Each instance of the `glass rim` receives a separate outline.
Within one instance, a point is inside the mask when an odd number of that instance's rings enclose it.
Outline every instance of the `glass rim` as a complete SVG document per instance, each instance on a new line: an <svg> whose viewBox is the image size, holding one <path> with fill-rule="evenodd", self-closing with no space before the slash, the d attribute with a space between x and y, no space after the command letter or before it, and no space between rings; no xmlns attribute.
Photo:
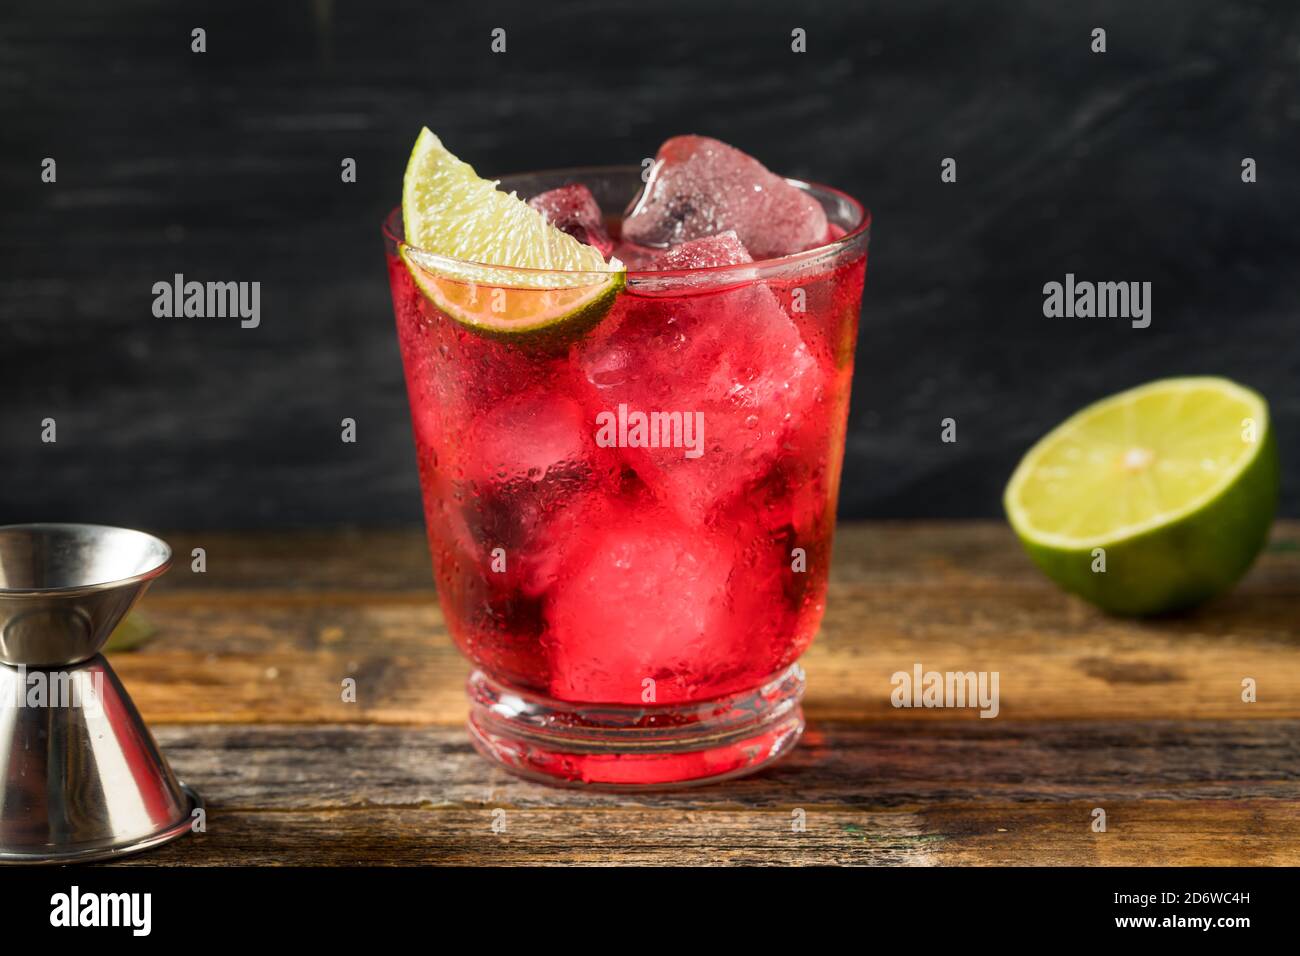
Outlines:
<svg viewBox="0 0 1300 956"><path fill-rule="evenodd" d="M835 254L869 238L872 216L870 209L848 193L824 184L787 177L781 177L788 183L806 192L823 192L845 202L857 213L858 223L842 236L808 249L778 257L717 266L664 270L626 269L627 277L659 281L678 278L705 277L724 279L734 274L737 278L752 279L754 274L777 270ZM420 265L446 263L451 273L467 266L474 269L537 276L545 275L588 276L595 282L603 281L610 273L598 270L542 269L477 262L436 253L409 243L394 228L395 221L403 215L400 204L383 217L381 229L386 239L417 254ZM522 176L572 177L579 182L582 175L621 173L640 175L641 167L636 164L568 167L509 174L495 178L496 183Z"/></svg>

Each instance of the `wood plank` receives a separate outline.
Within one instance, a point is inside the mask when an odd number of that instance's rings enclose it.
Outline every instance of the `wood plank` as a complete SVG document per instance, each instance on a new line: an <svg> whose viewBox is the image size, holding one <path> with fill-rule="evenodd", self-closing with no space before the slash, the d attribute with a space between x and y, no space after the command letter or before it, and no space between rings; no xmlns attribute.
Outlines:
<svg viewBox="0 0 1300 956"><path fill-rule="evenodd" d="M925 525L848 525L839 534L823 633L803 660L810 676L807 711L812 718L904 722L953 719L953 712L893 708L890 676L919 662L928 670L988 670L1000 673L1001 717L1014 720L1300 718L1300 523L1281 523L1257 567L1233 593L1186 616L1142 623L1111 618L1060 592L1031 567L1004 526L988 522ZM428 558L418 532L174 537L179 553L200 540L210 549L207 575L175 569L145 602L145 611L160 628L160 638L137 653L114 655L114 662L150 722L459 723L464 719L463 682L468 668L450 641L427 576ZM357 679L359 703L340 702L342 678ZM1258 702L1241 702L1241 681L1248 676L1259 682Z"/></svg>
<svg viewBox="0 0 1300 956"><path fill-rule="evenodd" d="M350 595L412 591L423 594L431 587L430 559L421 529L270 532L179 532L163 534L177 556L174 569L154 586L154 595L193 591L328 592ZM1029 590L1055 594L1055 588L1033 568L1004 521L974 521L842 522L837 529L832 574L835 579L864 585L909 584L943 591L958 587ZM1249 577L1254 590L1300 595L1300 520L1281 520L1275 524L1269 545ZM197 547L205 548L207 572L196 574L190 570L190 552Z"/></svg>
<svg viewBox="0 0 1300 956"><path fill-rule="evenodd" d="M665 812L661 809L509 810L495 817L492 810L424 808L268 813L237 811L214 817L208 833L190 835L168 846L116 865L553 865L1025 865L1183 865L1216 866L1300 864L1300 802L1208 801L1194 804L1124 800L1108 807L1108 832L1091 832L1092 805L946 807L924 812L867 812L844 809L808 811L802 832L795 832L789 811L734 810ZM496 820L504 821L504 831L492 830Z"/></svg>
<svg viewBox="0 0 1300 956"><path fill-rule="evenodd" d="M407 591L423 595L432 588L431 562L425 538L421 530L359 530L272 532L174 532L161 535L173 547L174 568L153 587L153 601L164 595L247 593L278 596L323 593L368 598L372 595ZM193 549L203 548L204 572L193 571Z"/></svg>
<svg viewBox="0 0 1300 956"><path fill-rule="evenodd" d="M1281 524L1257 568L1232 595L1184 618L1138 623L1109 618L1061 594L1027 563L1002 525L986 523L850 526L841 530L823 634L808 655L810 728L802 745L784 762L752 778L674 793L615 795L545 788L519 780L478 757L463 730L465 663L450 641L429 584L423 539L415 532L209 538L209 575L174 572L147 604L162 636L142 651L114 658L178 772L206 793L211 831L134 863L827 863L1295 863L1300 800L1300 649L1293 612L1300 569L1300 525ZM890 675L920 661L926 669L999 670L1002 714L992 721L968 712L900 710L889 705ZM1260 680L1260 702L1240 703L1240 677ZM345 705L338 694L343 676L357 678L359 702ZM1109 833L1091 832L1091 810L1100 805L1109 813ZM492 833L492 812L506 813L507 833ZM790 832L794 811L806 814L807 831Z"/></svg>
<svg viewBox="0 0 1300 956"><path fill-rule="evenodd" d="M208 830L122 865L350 864L636 864L1067 865L1300 865L1300 725L1290 720L1136 724L1091 722L1041 725L926 722L903 732L891 725L835 724L819 725L787 761L756 777L675 793L613 794L545 788L513 777L474 755L463 734L451 728L171 726L157 733L174 766L209 802ZM1107 833L1092 832L1093 809L1107 812Z"/></svg>
<svg viewBox="0 0 1300 956"><path fill-rule="evenodd" d="M276 811L438 807L519 809L604 806L678 809L779 808L915 809L994 802L1001 805L1128 800L1300 800L1300 721L1011 723L929 722L912 726L829 722L812 726L799 747L782 762L752 777L668 793L614 794L546 787L526 782L487 762L474 752L463 729L448 727L169 726L155 733L178 774L202 791L214 809Z"/></svg>

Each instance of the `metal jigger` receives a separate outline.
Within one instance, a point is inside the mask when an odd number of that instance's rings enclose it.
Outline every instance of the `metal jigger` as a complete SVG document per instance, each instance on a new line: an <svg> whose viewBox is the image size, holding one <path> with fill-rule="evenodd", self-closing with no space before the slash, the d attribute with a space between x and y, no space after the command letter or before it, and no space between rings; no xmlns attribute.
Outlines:
<svg viewBox="0 0 1300 956"><path fill-rule="evenodd" d="M158 538L132 530L94 525L50 523L0 526L0 863L68 863L118 857L164 843L189 831L199 796L176 779L101 650L114 628L152 582L170 567L171 549Z"/></svg>

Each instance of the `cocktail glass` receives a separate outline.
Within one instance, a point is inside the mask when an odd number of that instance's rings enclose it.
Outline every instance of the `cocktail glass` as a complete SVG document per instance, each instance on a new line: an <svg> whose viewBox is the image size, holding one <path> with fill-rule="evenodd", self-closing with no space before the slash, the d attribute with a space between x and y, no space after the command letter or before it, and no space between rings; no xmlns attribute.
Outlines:
<svg viewBox="0 0 1300 956"><path fill-rule="evenodd" d="M626 789L694 784L752 772L792 749L802 732L804 675L797 661L814 637L823 615L869 230L869 215L857 201L833 189L791 180L823 206L836 238L817 248L763 262L670 271L629 271L624 288L607 308L543 333L495 333L466 326L441 310L412 277L399 210L383 224L390 278L411 412L434 575L449 632L474 667L468 683L471 736L480 751L519 774L548 783ZM584 182L605 209L623 209L642 185L638 167L537 172L503 179L499 187L526 198L571 182ZM461 288L458 301L501 301L540 295L536 274L497 267L498 285ZM440 257L423 251L415 257L435 265Z"/></svg>

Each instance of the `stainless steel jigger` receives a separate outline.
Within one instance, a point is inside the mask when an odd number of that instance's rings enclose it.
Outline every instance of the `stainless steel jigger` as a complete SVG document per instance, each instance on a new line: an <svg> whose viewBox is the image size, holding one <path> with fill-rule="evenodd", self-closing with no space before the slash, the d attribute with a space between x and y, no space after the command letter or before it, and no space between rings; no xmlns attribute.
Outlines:
<svg viewBox="0 0 1300 956"><path fill-rule="evenodd" d="M154 580L170 568L171 549L158 538L132 530L95 525L52 523L0 526L0 863L67 863L112 858L146 849L182 835L191 828L193 810L203 804L196 792L178 782L114 672L100 652L113 629Z"/></svg>

